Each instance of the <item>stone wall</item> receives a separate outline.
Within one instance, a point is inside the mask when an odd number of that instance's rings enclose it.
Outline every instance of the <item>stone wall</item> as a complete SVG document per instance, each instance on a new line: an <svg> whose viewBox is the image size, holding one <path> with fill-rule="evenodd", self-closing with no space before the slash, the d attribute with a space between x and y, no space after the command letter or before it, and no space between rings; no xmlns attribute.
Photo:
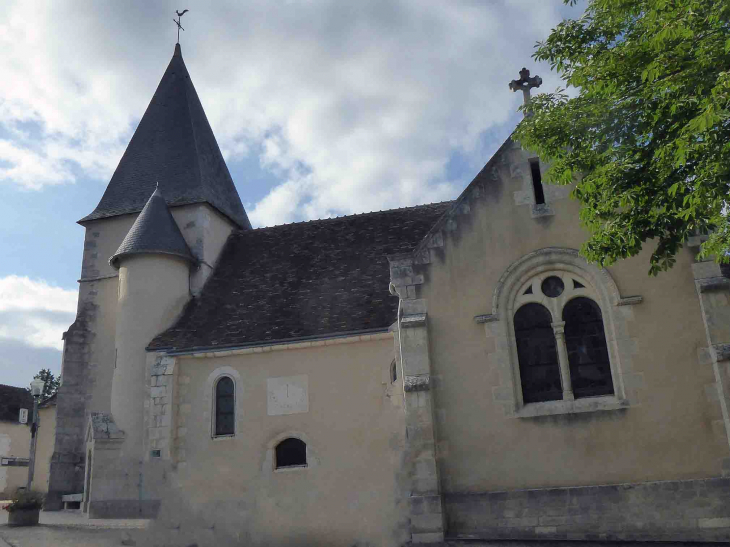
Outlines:
<svg viewBox="0 0 730 547"><path fill-rule="evenodd" d="M58 510L62 508L61 495L83 493L84 433L87 417L87 401L89 397L89 345L93 335L90 326L94 321L98 307L91 302L80 305L76 320L64 335L64 347L62 361L62 375L63 381L58 393L54 449L50 464L48 492L45 506L46 510Z"/></svg>
<svg viewBox="0 0 730 547"><path fill-rule="evenodd" d="M702 480L668 481L584 487L558 488L479 493L451 493L443 495L448 537L470 539L534 539L557 540L617 540L730 541L730 478L715 478Z"/></svg>

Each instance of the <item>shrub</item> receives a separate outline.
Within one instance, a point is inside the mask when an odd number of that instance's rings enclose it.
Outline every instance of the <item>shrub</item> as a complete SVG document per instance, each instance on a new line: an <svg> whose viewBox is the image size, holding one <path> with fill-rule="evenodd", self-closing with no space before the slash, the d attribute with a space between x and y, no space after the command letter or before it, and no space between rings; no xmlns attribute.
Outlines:
<svg viewBox="0 0 730 547"><path fill-rule="evenodd" d="M26 492L20 489L11 499L11 503L3 508L9 512L20 510L42 509L44 500L44 496L41 492L32 491Z"/></svg>

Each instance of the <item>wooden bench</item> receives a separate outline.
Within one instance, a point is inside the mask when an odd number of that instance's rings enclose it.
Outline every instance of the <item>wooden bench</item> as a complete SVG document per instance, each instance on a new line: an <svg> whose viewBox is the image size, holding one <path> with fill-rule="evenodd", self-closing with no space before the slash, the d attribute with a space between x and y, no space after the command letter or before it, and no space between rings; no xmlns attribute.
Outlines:
<svg viewBox="0 0 730 547"><path fill-rule="evenodd" d="M62 495L61 499L63 504L63 509L69 509L68 504L73 503L78 503L79 507L74 508L80 508L80 505L83 500L83 493L80 494L74 494Z"/></svg>

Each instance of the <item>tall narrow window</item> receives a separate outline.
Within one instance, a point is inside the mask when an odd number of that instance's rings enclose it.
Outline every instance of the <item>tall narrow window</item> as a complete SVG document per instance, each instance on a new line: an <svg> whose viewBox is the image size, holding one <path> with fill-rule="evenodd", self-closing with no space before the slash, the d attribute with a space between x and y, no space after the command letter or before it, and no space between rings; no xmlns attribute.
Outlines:
<svg viewBox="0 0 730 547"><path fill-rule="evenodd" d="M614 394L614 391L602 316L599 306L591 299L583 297L578 297L568 302L563 309L563 319L565 323L565 339L568 355L570 375L575 398Z"/></svg>
<svg viewBox="0 0 730 547"><path fill-rule="evenodd" d="M396 360L394 359L391 364L390 370L391 382L392 383L396 382L398 378L397 371L397 367Z"/></svg>
<svg viewBox="0 0 730 547"><path fill-rule="evenodd" d="M306 452L306 443L299 439L295 438L288 438L281 441L276 447L275 453L276 457L276 468L295 467L302 467L307 465Z"/></svg>
<svg viewBox="0 0 730 547"><path fill-rule="evenodd" d="M556 346L556 341L551 324L552 320L550 312L543 305L535 303L528 303L519 308L514 317L514 324L521 382L524 403L558 400L562 399L562 387L560 377L560 368Z"/></svg>
<svg viewBox="0 0 730 547"><path fill-rule="evenodd" d="M539 158L534 158L529 160L530 167L535 198L535 204L544 204L545 200L544 191L542 183L539 162Z"/></svg>
<svg viewBox="0 0 730 547"><path fill-rule="evenodd" d="M230 377L224 376L218 380L215 389L215 435L220 436L233 435L235 431L235 397L234 382Z"/></svg>

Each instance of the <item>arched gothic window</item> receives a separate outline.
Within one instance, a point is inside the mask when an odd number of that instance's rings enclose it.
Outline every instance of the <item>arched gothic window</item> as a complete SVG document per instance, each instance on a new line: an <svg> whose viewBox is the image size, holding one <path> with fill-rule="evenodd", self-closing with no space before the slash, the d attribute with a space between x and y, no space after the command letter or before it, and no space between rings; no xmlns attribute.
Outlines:
<svg viewBox="0 0 730 547"><path fill-rule="evenodd" d="M553 331L550 311L542 305L537 303L527 303L518 309L514 317L514 324L521 383L524 403L548 401L562 399L562 389L560 377L560 368L556 346L556 341Z"/></svg>
<svg viewBox="0 0 730 547"><path fill-rule="evenodd" d="M572 387L576 398L603 395L613 394L614 390L601 310L594 301L585 297L578 297L568 302L563 309L563 320L565 324L565 342L567 349Z"/></svg>
<svg viewBox="0 0 730 547"><path fill-rule="evenodd" d="M306 443L299 439L291 437L283 440L276 446L275 453L276 461L275 465L276 469L290 467L303 467L307 465Z"/></svg>
<svg viewBox="0 0 730 547"><path fill-rule="evenodd" d="M593 298L595 293L585 280L576 274L567 272L549 271L537 275L522 284L517 293L513 323L523 404L561 400L574 400L580 398L614 394L613 379L601 310Z"/></svg>
<svg viewBox="0 0 730 547"><path fill-rule="evenodd" d="M232 378L223 375L217 382L215 388L215 436L228 436L235 434L235 387Z"/></svg>
<svg viewBox="0 0 730 547"><path fill-rule="evenodd" d="M557 247L546 247L524 255L508 266L494 285L490 309L474 317L476 323L483 323L489 344L489 362L500 368L497 383L491 385L494 403L502 408L506 417L527 418L541 416L627 409L635 403L632 371L628 368L637 340L631 329L632 307L642 302L642 296L622 296L610 272L587 263L576 250ZM536 362L529 352L532 343L544 348L553 342L556 350L562 392L559 400L538 401L531 391L534 379L530 365ZM547 320L544 311L531 321L524 320L530 308L519 310L529 304L542 305L549 313L553 339L543 343L530 332L530 327L545 334ZM587 355L580 356L582 346L586 348ZM586 300L593 303L586 308ZM575 393L571 380L575 379Z"/></svg>

